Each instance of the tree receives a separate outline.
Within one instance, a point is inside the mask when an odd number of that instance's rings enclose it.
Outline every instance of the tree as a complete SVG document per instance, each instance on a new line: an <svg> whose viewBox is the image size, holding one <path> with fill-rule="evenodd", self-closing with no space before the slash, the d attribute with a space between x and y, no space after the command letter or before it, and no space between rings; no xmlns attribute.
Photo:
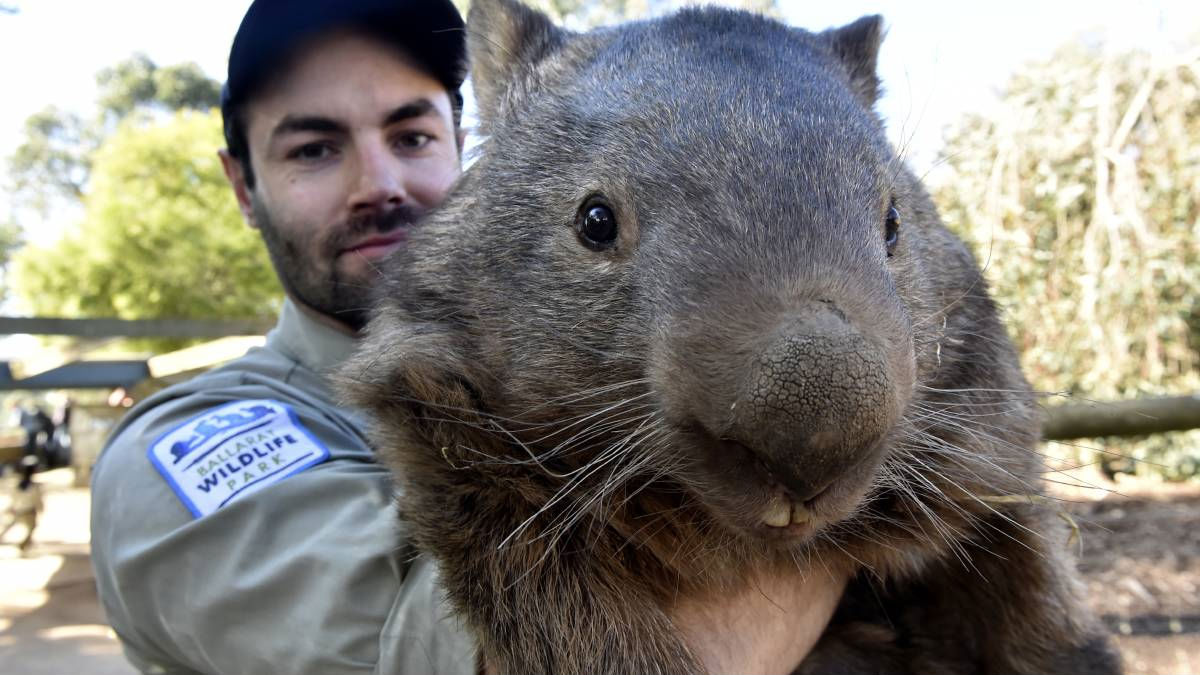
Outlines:
<svg viewBox="0 0 1200 675"><path fill-rule="evenodd" d="M221 88L217 82L206 76L197 64L189 62L159 68L153 75L155 87L155 100L170 110L206 110L219 107Z"/></svg>
<svg viewBox="0 0 1200 675"><path fill-rule="evenodd" d="M100 72L96 76L99 89L97 118L92 120L50 106L26 119L23 141L9 160L8 170L12 193L18 206L32 210L37 217L45 217L60 200L73 205L82 200L88 181L92 154L108 133L129 116L137 112L168 112L185 109L206 111L219 105L220 84L206 76L195 63L186 63L160 68L144 54L136 54Z"/></svg>
<svg viewBox="0 0 1200 675"><path fill-rule="evenodd" d="M14 205L12 231L0 231L0 265L6 269L9 254L19 243L20 221L40 220L62 213L58 206L83 206L92 211L88 196L92 188L91 172L97 151L115 131L125 125L125 135L133 134L136 127L156 124L174 111L187 110L209 111L219 104L220 86L192 63L160 67L142 53L129 58L99 72L96 79L100 89L95 117L89 120L51 105L26 119L23 141L8 161L9 190ZM87 247L68 240L56 254L43 250L29 252L49 265L87 255ZM209 128L193 128L206 141L212 137ZM74 311L80 312L95 303L82 302ZM0 284L0 298L7 294L7 284ZM24 275L32 278L37 275L27 271ZM130 144L127 138L119 143ZM178 310L173 314L186 315Z"/></svg>
<svg viewBox="0 0 1200 675"><path fill-rule="evenodd" d="M4 272L14 252L21 245L21 235L20 228L13 219L0 221L0 297L4 297L7 293L8 281Z"/></svg>
<svg viewBox="0 0 1200 675"><path fill-rule="evenodd" d="M264 248L257 234L244 225L215 153L222 145L221 120L216 110L207 113L183 112L150 124L131 119L122 124L97 150L85 203L85 221L48 247L26 247L17 255L12 277L19 294L36 315L52 316L142 318L244 318L272 316L277 312L282 295Z"/></svg>
<svg viewBox="0 0 1200 675"><path fill-rule="evenodd" d="M127 59L112 66L100 70L95 77L100 91L98 103L103 114L112 115L118 120L122 119L140 105L154 102L156 87L153 76L158 66L144 53L136 53Z"/></svg>
<svg viewBox="0 0 1200 675"><path fill-rule="evenodd" d="M156 108L174 111L184 109L207 110L220 104L220 84L206 76L195 63L186 63L160 68L146 54L138 53L123 61L96 74L100 92L98 103L103 116L118 123L138 108Z"/></svg>
<svg viewBox="0 0 1200 675"><path fill-rule="evenodd" d="M13 194L19 206L31 209L41 216L45 216L54 201L61 198L75 203L82 198L90 167L90 156L98 142L95 134L78 116L50 106L29 117L25 122L24 141L9 160L9 171Z"/></svg>
<svg viewBox="0 0 1200 675"><path fill-rule="evenodd" d="M936 193L947 221L978 245L997 299L1006 310L1027 371L1036 389L1102 400L1200 392L1200 157L1200 50L1169 56L1135 52L1113 55L1097 45L1064 47L1049 61L1031 65L1011 79L996 114L969 116L948 130L943 158L949 169ZM1121 450L1135 457L1151 458L1172 466L1196 465L1200 433L1161 436Z"/></svg>

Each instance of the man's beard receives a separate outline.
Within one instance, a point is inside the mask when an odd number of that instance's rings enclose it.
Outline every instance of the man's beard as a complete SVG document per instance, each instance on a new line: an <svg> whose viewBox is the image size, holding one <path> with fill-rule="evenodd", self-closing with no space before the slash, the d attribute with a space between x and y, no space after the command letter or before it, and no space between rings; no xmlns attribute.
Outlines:
<svg viewBox="0 0 1200 675"><path fill-rule="evenodd" d="M358 332L366 325L373 302L374 288L380 277L380 271L372 266L366 278L345 277L337 269L338 254L367 235L387 233L415 222L424 212L407 205L401 205L382 212L373 212L367 216L353 219L327 233L323 239L318 240L319 234L303 238L289 239L278 227L266 207L255 197L253 204L255 219L281 283L290 296L312 309L339 321Z"/></svg>

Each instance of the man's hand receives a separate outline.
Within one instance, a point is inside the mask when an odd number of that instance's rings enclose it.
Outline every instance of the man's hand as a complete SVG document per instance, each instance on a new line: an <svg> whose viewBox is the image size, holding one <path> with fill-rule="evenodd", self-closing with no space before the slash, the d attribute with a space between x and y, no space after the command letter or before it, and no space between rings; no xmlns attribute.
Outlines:
<svg viewBox="0 0 1200 675"><path fill-rule="evenodd" d="M817 569L804 572L774 573L752 579L741 589L730 595L699 599L692 598L682 599L670 612L685 641L712 675L787 675L794 671L820 637L840 600L847 581L846 574Z"/></svg>

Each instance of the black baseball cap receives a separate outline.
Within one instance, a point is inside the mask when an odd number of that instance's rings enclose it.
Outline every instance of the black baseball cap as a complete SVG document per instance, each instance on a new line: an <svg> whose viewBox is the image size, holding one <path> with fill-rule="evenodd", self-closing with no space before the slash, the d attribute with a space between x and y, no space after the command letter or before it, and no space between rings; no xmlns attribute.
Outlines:
<svg viewBox="0 0 1200 675"><path fill-rule="evenodd" d="M227 81L222 91L221 105L227 131L234 108L248 100L270 74L306 40L339 28L359 29L372 36L400 47L427 72L446 87L452 98L460 102L459 90L466 74L466 42L463 19L450 0L255 0L247 11L236 34L230 51Z"/></svg>

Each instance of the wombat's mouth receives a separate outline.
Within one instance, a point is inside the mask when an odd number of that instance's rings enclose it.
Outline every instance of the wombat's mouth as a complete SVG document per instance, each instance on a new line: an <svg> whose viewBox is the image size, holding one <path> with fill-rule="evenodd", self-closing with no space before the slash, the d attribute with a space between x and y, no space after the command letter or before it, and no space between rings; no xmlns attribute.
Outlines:
<svg viewBox="0 0 1200 675"><path fill-rule="evenodd" d="M717 438L696 423L681 431L696 451L700 476L696 482L696 496L706 507L712 517L726 527L749 537L791 546L811 538L827 526L853 514L869 484L874 467L870 457L849 468L834 479L800 494L785 485L766 462L750 448L736 441Z"/></svg>

